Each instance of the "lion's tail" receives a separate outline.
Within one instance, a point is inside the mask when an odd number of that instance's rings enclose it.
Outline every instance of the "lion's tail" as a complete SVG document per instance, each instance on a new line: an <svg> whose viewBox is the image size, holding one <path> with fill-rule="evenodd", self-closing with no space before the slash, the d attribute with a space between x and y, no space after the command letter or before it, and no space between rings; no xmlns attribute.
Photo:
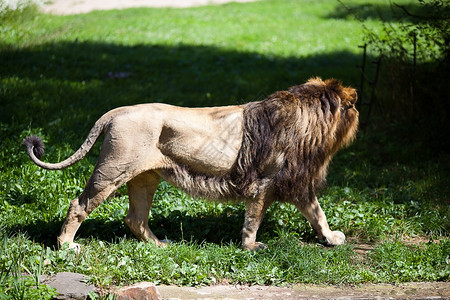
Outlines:
<svg viewBox="0 0 450 300"><path fill-rule="evenodd" d="M33 162L40 167L50 170L60 170L68 167L73 165L85 157L100 136L102 134L108 123L109 122L102 122L99 120L93 127L90 132L88 136L80 147L73 155L61 162L57 163L47 163L40 160L44 153L44 144L41 138L37 136L30 136L26 138L23 142L27 149L27 152Z"/></svg>

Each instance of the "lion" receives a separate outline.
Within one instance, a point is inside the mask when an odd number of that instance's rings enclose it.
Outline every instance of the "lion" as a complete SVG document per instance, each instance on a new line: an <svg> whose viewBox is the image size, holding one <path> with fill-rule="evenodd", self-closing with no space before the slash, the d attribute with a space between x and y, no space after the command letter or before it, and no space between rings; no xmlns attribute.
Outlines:
<svg viewBox="0 0 450 300"><path fill-rule="evenodd" d="M161 178L194 196L210 199L245 201L246 209L242 233L242 248L250 250L266 249L267 245L256 241L257 232L267 209L275 200L294 204L310 223L321 243L331 246L345 244L345 235L339 231L331 231L325 215L318 202L316 192L324 183L329 163L336 151L350 143L355 137L358 125L358 112L355 107L357 96L356 90L350 87L344 87L339 80L312 78L305 83L273 94L262 100L241 105L201 108L187 108L158 103L143 104L113 109L98 119L80 148L71 156L62 162L48 163L41 161L45 146L39 137L31 136L24 140L27 152L33 162L40 167L51 170L59 170L69 167L84 158L101 135L105 136L95 168L80 196L72 200L57 240L60 247L65 243L79 252L81 246L74 242L74 237L83 220L113 192L126 183L129 199L129 210L124 221L139 240L152 242L161 246L166 245L153 234L148 225L148 218L154 195Z"/></svg>

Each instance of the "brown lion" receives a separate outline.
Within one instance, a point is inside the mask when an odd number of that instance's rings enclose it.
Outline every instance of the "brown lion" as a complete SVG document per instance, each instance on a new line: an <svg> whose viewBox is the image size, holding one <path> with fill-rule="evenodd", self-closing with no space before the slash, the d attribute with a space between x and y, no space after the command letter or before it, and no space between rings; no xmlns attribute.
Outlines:
<svg viewBox="0 0 450 300"><path fill-rule="evenodd" d="M28 154L35 164L45 169L58 170L71 166L83 158L102 133L105 137L96 166L81 195L72 201L58 239L58 245L68 242L70 247L80 249L73 239L82 221L116 189L126 182L129 196L129 209L125 222L138 239L164 245L152 232L148 225L148 217L155 191L161 178L179 187L192 195L210 199L236 199L246 201L245 219L242 231L242 248L253 250L267 248L264 244L256 242L256 234L267 208L276 200L294 204L311 224L321 242L327 245L339 245L345 243L345 235L339 231L331 231L315 195L316 191L324 182L330 160L338 149L348 144L354 139L358 124L358 111L354 108L357 97L355 89L343 86L337 79L323 80L314 77L304 84L292 87L286 91L276 92L263 100L242 105L206 108L185 108L162 104L146 104L117 108L106 113L95 124L81 147L70 157L60 163L46 163L39 160L43 153L43 143L38 137L32 136L24 140Z"/></svg>

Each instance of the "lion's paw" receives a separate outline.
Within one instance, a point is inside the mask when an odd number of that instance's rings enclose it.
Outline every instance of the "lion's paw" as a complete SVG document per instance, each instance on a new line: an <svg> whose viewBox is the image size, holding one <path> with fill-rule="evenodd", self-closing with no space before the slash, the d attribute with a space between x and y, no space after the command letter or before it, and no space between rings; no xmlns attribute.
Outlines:
<svg viewBox="0 0 450 300"><path fill-rule="evenodd" d="M265 244L260 242L255 242L255 243L244 245L243 244L243 249L247 250L254 251L264 250L268 248L269 247Z"/></svg>
<svg viewBox="0 0 450 300"><path fill-rule="evenodd" d="M333 231L330 237L324 237L324 239L318 241L321 243L327 246L335 246L345 244L346 238L344 234L340 231Z"/></svg>

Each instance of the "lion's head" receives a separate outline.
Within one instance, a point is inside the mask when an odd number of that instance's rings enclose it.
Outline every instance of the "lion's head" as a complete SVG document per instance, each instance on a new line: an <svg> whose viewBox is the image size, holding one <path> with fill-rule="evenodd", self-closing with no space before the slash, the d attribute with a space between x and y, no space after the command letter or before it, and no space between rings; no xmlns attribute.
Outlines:
<svg viewBox="0 0 450 300"><path fill-rule="evenodd" d="M350 87L344 87L340 81L335 79L329 79L324 81L319 78L312 78L304 84L291 87L288 91L292 93L297 97L310 106L310 111L314 113L316 109L316 115L319 108L323 113L323 121L328 121L332 120L333 125L330 129L331 133L335 133L334 143L330 140L333 149L332 154L340 148L349 144L355 138L358 125L358 118L359 114L355 106L357 99L357 94L355 89Z"/></svg>

